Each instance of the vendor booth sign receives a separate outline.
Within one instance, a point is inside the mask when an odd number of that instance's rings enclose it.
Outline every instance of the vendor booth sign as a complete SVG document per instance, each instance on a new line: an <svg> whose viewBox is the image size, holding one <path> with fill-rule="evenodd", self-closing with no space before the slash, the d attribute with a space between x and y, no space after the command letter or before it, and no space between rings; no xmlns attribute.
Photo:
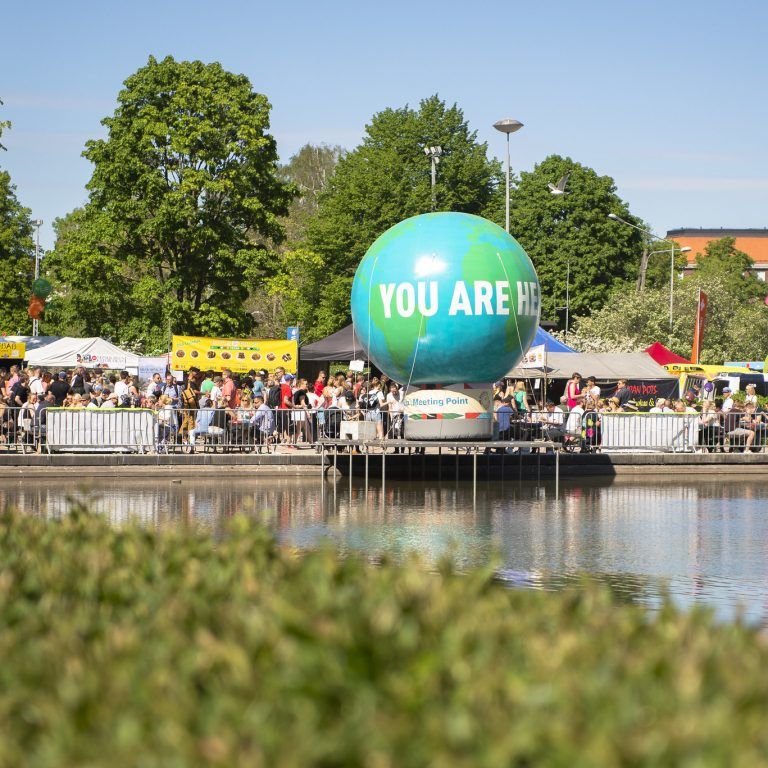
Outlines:
<svg viewBox="0 0 768 768"><path fill-rule="evenodd" d="M296 341L280 340L233 339L185 336L173 335L172 340L172 367L177 370L187 370L193 366L203 369L221 370L225 368L235 372L246 372L253 369L265 369L272 373L277 367L283 367L287 372L295 374L297 370L298 356L298 346Z"/></svg>
<svg viewBox="0 0 768 768"><path fill-rule="evenodd" d="M632 398L638 411L647 412L654 406L659 398L670 400L676 399L679 395L679 381L672 379L646 380L631 379L627 381L627 387L632 394ZM612 383L603 387L603 397L609 398L617 392L617 384Z"/></svg>
<svg viewBox="0 0 768 768"><path fill-rule="evenodd" d="M545 363L546 353L545 344L530 347L523 357L518 366L522 368L545 368Z"/></svg>
<svg viewBox="0 0 768 768"><path fill-rule="evenodd" d="M0 344L0 359L23 359L26 352L26 344L22 342L12 342L2 341Z"/></svg>

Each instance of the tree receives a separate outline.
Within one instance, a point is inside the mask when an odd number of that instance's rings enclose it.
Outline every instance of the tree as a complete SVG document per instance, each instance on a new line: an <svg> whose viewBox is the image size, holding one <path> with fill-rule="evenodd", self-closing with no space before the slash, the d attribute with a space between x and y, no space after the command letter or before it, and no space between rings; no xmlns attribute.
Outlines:
<svg viewBox="0 0 768 768"><path fill-rule="evenodd" d="M150 349L163 345L169 323L174 332L217 335L249 333L255 321L242 305L250 293L275 267L269 244L283 240L280 217L286 215L294 189L278 177L276 145L268 131L270 106L265 96L254 92L246 76L229 73L216 63L177 62L170 56L159 62L151 56L147 65L126 80L114 115L104 120L108 138L88 142L84 154L95 166L88 188L91 196L82 213L73 216L50 264L52 277L65 279L75 274L80 260L88 267L97 255L109 265L109 287L128 291L115 307L125 314L115 322L120 341L143 341ZM61 316L79 317L78 309L93 299L94 291L80 281L70 279L60 300ZM94 331L92 312L82 322Z"/></svg>
<svg viewBox="0 0 768 768"><path fill-rule="evenodd" d="M444 153L438 168L435 198L435 210L461 211L481 215L491 212L497 215L501 169L499 163L488 159L486 143L478 143L475 131L471 131L461 109L455 104L449 107L435 95L421 101L418 110L406 106L398 109L388 108L373 116L361 145L341 159L324 192L320 193L318 213L308 226L308 242L334 276L350 277L368 248L379 235L404 218L431 211L432 205L430 162L424 152L424 147L440 145Z"/></svg>
<svg viewBox="0 0 768 768"><path fill-rule="evenodd" d="M729 292L746 301L757 298L763 298L768 290L765 283L757 278L751 270L754 266L754 262L748 254L735 248L735 238L727 237L708 242L703 253L697 253L696 258L696 279L703 283L714 277L718 276L727 281Z"/></svg>
<svg viewBox="0 0 768 768"><path fill-rule="evenodd" d="M341 146L334 146L306 144L295 154L290 159L288 163L280 168L280 176L295 187L299 193L290 204L288 214L284 222L287 244L294 245L304 240L308 223L317 211L319 195L323 192L334 172L339 161L346 154Z"/></svg>
<svg viewBox="0 0 768 768"><path fill-rule="evenodd" d="M0 170L0 262L3 268L0 272L0 331L10 334L23 333L31 331L31 321L28 316L27 311L33 277L34 254L33 231L29 210L21 205L16 196L16 190L7 171ZM10 121L0 121L0 139L4 129L10 128ZM1 143L0 148L5 149Z"/></svg>
<svg viewBox="0 0 768 768"><path fill-rule="evenodd" d="M577 319L567 342L582 351L607 352L639 351L655 341L661 341L675 352L690 358L699 287L708 294L708 306L701 362L716 364L735 359L764 360L768 352L768 309L762 300L768 288L754 278L762 295L744 299L744 288L738 283L739 271L734 276L734 265L726 261L716 270L713 262L707 272L696 272L675 283L673 298L673 326L671 334L669 328L669 287L648 288L643 292L621 290L614 293L606 306L588 316ZM740 269L742 264L737 262L735 269Z"/></svg>
<svg viewBox="0 0 768 768"><path fill-rule="evenodd" d="M557 308L565 306L567 274L570 266L570 314L584 316L604 306L615 287L637 276L642 248L642 235L638 231L609 219L608 214L613 213L628 221L642 225L630 213L626 204L618 197L613 179L607 176L599 176L595 171L568 158L553 155L536 165L532 172L522 172L519 183L512 193L510 220L510 230L531 258L537 270L542 287L542 317L547 319L556 317ZM554 183L569 173L565 195L551 195L547 183Z"/></svg>

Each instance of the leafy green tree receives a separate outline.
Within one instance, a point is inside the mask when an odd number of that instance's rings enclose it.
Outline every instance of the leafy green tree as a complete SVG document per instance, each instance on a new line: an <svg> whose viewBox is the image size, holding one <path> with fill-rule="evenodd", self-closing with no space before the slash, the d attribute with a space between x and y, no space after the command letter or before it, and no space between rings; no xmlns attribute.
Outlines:
<svg viewBox="0 0 768 768"><path fill-rule="evenodd" d="M430 159L425 155L424 147L440 145L444 153L439 163L434 193L435 209L467 212L499 219L504 206L501 191L502 174L499 163L487 158L487 145L478 141L457 105L448 106L436 95L421 101L417 110L407 106L398 109L388 108L373 116L361 145L347 154L340 154L335 170L317 196L317 209L308 219L306 231L308 249L321 259L313 267L316 284L312 292L314 312L307 316L305 339L330 333L349 323L349 294L355 269L371 243L387 229L405 218L430 211L433 206Z"/></svg>
<svg viewBox="0 0 768 768"><path fill-rule="evenodd" d="M727 281L729 292L742 299L747 300L764 297L768 288L765 283L757 278L751 270L754 266L754 262L748 254L735 248L735 238L727 237L708 242L703 253L697 253L696 258L696 279L704 284L714 276L718 276Z"/></svg>
<svg viewBox="0 0 768 768"><path fill-rule="evenodd" d="M630 213L627 206L616 193L616 185L611 177L598 175L595 171L568 158L553 155L536 165L533 171L521 173L519 182L512 194L510 221L510 230L531 258L537 270L542 287L542 318L554 319L559 307L565 307L567 275L570 267L570 315L586 315L604 306L615 287L637 277L642 249L642 235L638 231L609 219L608 214L613 213L628 221L642 225ZM552 195L548 183L556 184L565 174L569 174L565 195Z"/></svg>
<svg viewBox="0 0 768 768"><path fill-rule="evenodd" d="M334 146L305 144L296 154L291 157L288 163L280 168L280 176L286 181L294 185L298 192L297 196L290 204L287 217L283 221L286 237L286 245L292 246L304 240L308 223L318 210L318 197L326 187L335 170L339 160L344 156L345 152L341 146Z"/></svg>
<svg viewBox="0 0 768 768"><path fill-rule="evenodd" d="M25 333L31 331L31 321L27 314L28 300L31 294L31 287L33 276L34 253L33 232L29 210L21 205L16 196L16 190L8 173L0 169L0 262L2 266L0 273L0 331L8 334ZM4 129L10 128L10 121L0 121L0 138ZM1 143L0 148L5 149Z"/></svg>
<svg viewBox="0 0 768 768"><path fill-rule="evenodd" d="M388 108L373 116L361 145L341 159L325 190L319 195L319 211L308 227L308 241L311 248L322 257L331 274L346 277L353 275L357 265L373 241L387 229L405 218L430 211L432 207L431 166L423 148L440 145L445 153L438 166L435 194L436 210L461 211L481 215L498 213L498 192L501 181L500 163L487 158L487 144L478 142L476 132L470 129L461 109L456 105L448 106L435 95L421 101L418 110L406 106L398 109Z"/></svg>
<svg viewBox="0 0 768 768"><path fill-rule="evenodd" d="M265 96L254 92L247 77L226 72L218 63L177 62L170 56L159 62L151 56L147 64L126 80L114 115L104 120L108 138L88 142L84 154L94 165L88 204L68 224L79 229L57 243L57 256L51 260L51 277L71 278L82 258L87 269L97 255L105 263L110 292L115 288L125 289L118 335L121 341L143 341L149 349L163 345L169 323L175 333L246 334L254 327L254 317L244 309L244 300L275 267L269 244L283 240L280 217L287 215L293 187L279 178L276 145L268 131L270 106ZM79 317L79 309L94 299L92 288L69 278L67 294L59 301L61 317ZM82 319L88 331L97 331L92 311Z"/></svg>
<svg viewBox="0 0 768 768"><path fill-rule="evenodd" d="M697 272L675 283L673 298L673 325L671 334L669 327L669 286L651 287L642 292L618 290L608 304L589 316L578 318L567 342L582 351L613 352L638 351L659 340L680 355L690 358L699 287L708 294L708 306L701 362L716 364L735 359L764 360L768 352L768 309L762 300L768 288L757 280L762 295L744 299L743 287L737 282L732 263L724 262L719 269Z"/></svg>

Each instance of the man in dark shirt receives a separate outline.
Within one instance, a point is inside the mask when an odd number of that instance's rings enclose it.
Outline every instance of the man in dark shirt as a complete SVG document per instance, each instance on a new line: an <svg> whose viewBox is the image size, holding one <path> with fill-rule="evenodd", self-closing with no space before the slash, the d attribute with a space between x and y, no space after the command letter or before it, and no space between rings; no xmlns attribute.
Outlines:
<svg viewBox="0 0 768 768"><path fill-rule="evenodd" d="M49 386L48 392L53 394L54 397L55 407L62 407L63 403L69 392L69 384L67 380L67 375L65 371L61 371L53 382Z"/></svg>
<svg viewBox="0 0 768 768"><path fill-rule="evenodd" d="M614 397L619 398L619 406L623 408L632 397L632 393L627 386L627 381L624 379L620 379L617 384L617 388Z"/></svg>
<svg viewBox="0 0 768 768"><path fill-rule="evenodd" d="M26 374L22 373L19 376L19 380L15 383L11 391L11 407L21 407L27 402L30 392L28 385L28 378Z"/></svg>

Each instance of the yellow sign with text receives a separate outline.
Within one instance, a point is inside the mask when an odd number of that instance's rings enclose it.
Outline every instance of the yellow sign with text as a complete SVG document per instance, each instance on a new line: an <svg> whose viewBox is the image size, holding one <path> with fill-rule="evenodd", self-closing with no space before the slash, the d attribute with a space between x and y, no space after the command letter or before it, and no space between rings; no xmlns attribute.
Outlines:
<svg viewBox="0 0 768 768"><path fill-rule="evenodd" d="M265 339L234 339L180 336L174 335L172 339L171 368L177 370L187 370L194 365L203 371L208 370L220 371L226 368L234 372L244 373L250 370L265 369L271 373L278 367L284 368L286 372L296 374L298 359L298 346L296 341Z"/></svg>
<svg viewBox="0 0 768 768"><path fill-rule="evenodd" d="M14 342L0 341L0 360L5 359L17 359L21 360L24 358L26 350L26 344L23 342Z"/></svg>

